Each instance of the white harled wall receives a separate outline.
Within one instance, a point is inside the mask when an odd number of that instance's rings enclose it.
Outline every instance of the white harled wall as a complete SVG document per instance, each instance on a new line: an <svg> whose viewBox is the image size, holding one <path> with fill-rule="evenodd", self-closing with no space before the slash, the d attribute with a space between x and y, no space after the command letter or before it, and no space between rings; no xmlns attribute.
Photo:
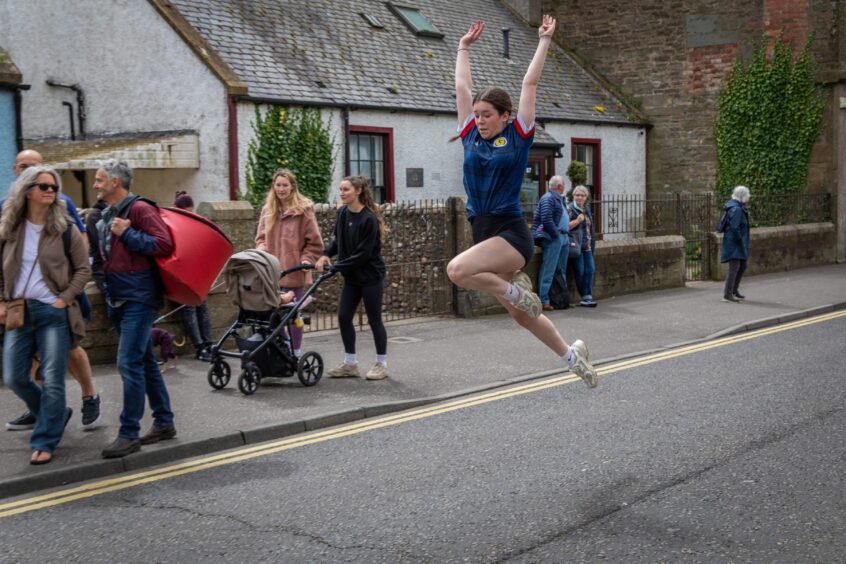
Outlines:
<svg viewBox="0 0 846 564"><path fill-rule="evenodd" d="M22 73L24 82L31 85L31 89L23 93L22 125L25 138L70 137L68 110L61 101L77 102L73 91L47 86L48 77L64 83L77 83L85 90L87 117L86 130L92 134L190 129L199 131L200 169L137 170L135 190L169 205L177 188L186 189L194 195L195 201L228 199L227 106L224 86L148 2L140 0L14 0L0 3L0 40ZM79 185L68 172L62 175L68 192L76 200L79 196ZM88 173L89 196L93 202L92 173Z"/></svg>

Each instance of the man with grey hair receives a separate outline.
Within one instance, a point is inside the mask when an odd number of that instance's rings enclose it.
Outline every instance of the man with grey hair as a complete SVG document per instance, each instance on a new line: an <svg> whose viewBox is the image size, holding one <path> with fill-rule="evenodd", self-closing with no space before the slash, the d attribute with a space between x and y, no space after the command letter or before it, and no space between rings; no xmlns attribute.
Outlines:
<svg viewBox="0 0 846 564"><path fill-rule="evenodd" d="M119 336L117 364L123 383L123 409L120 416L120 428L117 438L101 453L104 458L123 457L140 449L141 445L171 439L176 435L168 392L153 352L150 334L158 311L163 305L162 285L153 258L169 256L173 250L173 243L168 229L155 206L129 192L133 177L132 168L124 161L109 160L102 163L95 175L94 188L107 205L97 226L101 258L105 275L105 294L109 316ZM144 436L140 436L140 422L145 408L145 394L153 413L153 426Z"/></svg>
<svg viewBox="0 0 846 564"><path fill-rule="evenodd" d="M538 294L541 300L543 310L547 311L555 309L550 302L550 291L555 273L560 272L565 283L566 292L566 266L570 246L566 244L569 224L565 219L563 195L565 190L563 178L557 175L550 178L548 191L539 199L533 218L532 233L536 245L540 246L543 250L541 264L538 275Z"/></svg>

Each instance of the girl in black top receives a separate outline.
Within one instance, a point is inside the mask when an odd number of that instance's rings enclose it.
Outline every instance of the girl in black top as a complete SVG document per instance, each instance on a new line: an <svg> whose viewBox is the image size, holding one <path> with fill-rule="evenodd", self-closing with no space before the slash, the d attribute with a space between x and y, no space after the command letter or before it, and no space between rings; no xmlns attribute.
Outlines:
<svg viewBox="0 0 846 564"><path fill-rule="evenodd" d="M365 176L344 177L339 189L342 205L337 214L333 240L315 266L318 273L331 264L330 257L337 254L338 258L333 267L344 276L339 306L338 319L345 350L344 363L326 373L331 377L360 377L355 350L355 330L353 321L358 304L363 301L376 346L376 364L366 373L367 380L381 380L388 376L386 357L387 335L382 319L382 299L384 286L385 264L381 254L381 240L386 232L383 220L374 200L371 186Z"/></svg>

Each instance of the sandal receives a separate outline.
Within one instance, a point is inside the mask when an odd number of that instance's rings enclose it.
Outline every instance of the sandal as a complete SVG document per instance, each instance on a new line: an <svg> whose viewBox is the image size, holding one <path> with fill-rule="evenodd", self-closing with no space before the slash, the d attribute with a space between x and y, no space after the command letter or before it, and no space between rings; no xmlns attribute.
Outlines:
<svg viewBox="0 0 846 564"><path fill-rule="evenodd" d="M33 453L30 460L30 465L42 465L50 463L52 460L52 454L45 451L35 450Z"/></svg>

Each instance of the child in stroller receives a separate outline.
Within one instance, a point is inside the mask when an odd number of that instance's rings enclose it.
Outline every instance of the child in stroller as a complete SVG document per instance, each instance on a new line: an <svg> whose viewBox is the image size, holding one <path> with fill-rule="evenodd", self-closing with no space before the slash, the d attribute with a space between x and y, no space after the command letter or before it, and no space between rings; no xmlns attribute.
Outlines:
<svg viewBox="0 0 846 564"><path fill-rule="evenodd" d="M267 252L251 249L231 256L224 269L227 293L239 309L237 318L211 350L211 366L208 372L208 382L214 389L221 389L227 385L231 376L231 368L224 358L239 358L241 362L241 373L238 379L238 389L247 396L258 390L262 377L291 377L295 372L304 386L314 386L323 375L323 359L317 352L309 351L298 357L294 355L289 336L289 328L302 326L310 320L300 312L311 300L312 295L323 281L334 275L334 270L324 273L304 292L300 300L294 301L294 292L279 293L279 279L292 272L314 269L313 265L305 264L280 272L278 259ZM230 336L235 340L237 351L223 350L222 346Z"/></svg>

